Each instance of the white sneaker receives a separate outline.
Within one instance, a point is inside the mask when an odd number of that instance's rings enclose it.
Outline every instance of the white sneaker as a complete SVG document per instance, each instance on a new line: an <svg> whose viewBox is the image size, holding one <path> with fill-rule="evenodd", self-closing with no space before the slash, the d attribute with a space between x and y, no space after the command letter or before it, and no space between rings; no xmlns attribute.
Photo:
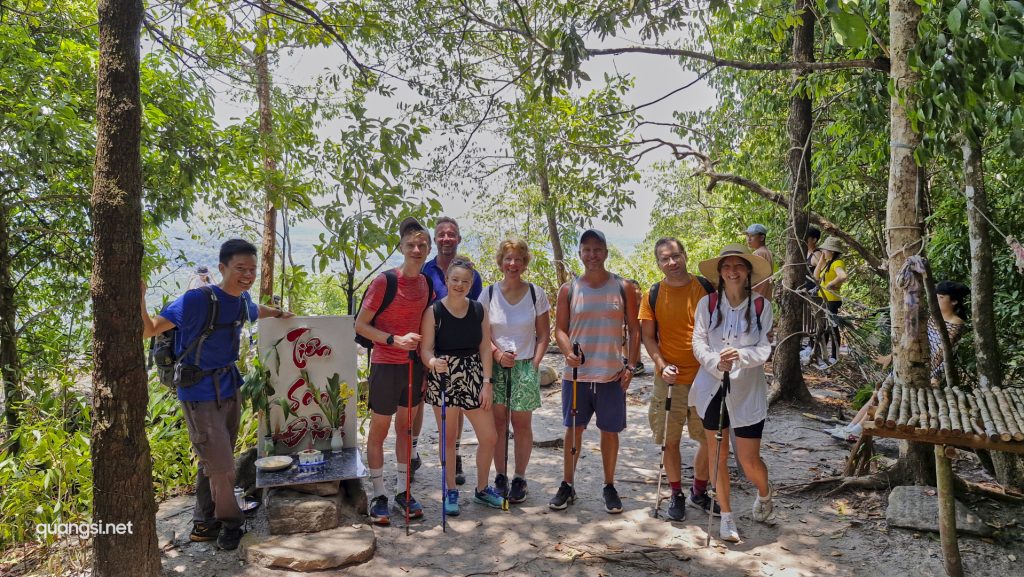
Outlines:
<svg viewBox="0 0 1024 577"><path fill-rule="evenodd" d="M762 498L760 495L756 496L752 509L752 519L758 522L763 522L767 521L772 512L774 507L771 495L771 489L769 486L769 496Z"/></svg>
<svg viewBox="0 0 1024 577"><path fill-rule="evenodd" d="M721 540L728 542L736 543L740 540L736 524L734 519L732 513L722 513L720 525L720 536Z"/></svg>

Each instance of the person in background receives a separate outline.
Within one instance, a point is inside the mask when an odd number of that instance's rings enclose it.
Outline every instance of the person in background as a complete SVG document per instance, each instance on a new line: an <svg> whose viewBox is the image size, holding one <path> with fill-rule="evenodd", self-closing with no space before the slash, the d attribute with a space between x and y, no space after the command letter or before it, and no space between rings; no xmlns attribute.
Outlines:
<svg viewBox="0 0 1024 577"><path fill-rule="evenodd" d="M522 503L528 494L526 471L532 451L533 441L532 412L541 406L539 371L550 337L550 306L547 296L541 288L523 280L522 275L526 272L531 257L527 243L518 239L507 239L500 244L496 257L497 263L504 277L481 294L480 302L487 310L491 325L492 354L495 381L493 414L498 441L495 448L494 459L496 474L494 485L499 494L506 495L511 503ZM511 424L515 433L514 438L515 473L509 487L505 438L509 419L508 411L511 411Z"/></svg>
<svg viewBox="0 0 1024 577"><path fill-rule="evenodd" d="M766 245L766 241L767 229L764 225L755 223L750 225L745 232L747 244L753 253L761 258L768 263L770 272L771 273L775 271L773 254ZM771 301L773 293L773 284L771 278L771 274L762 281L755 283L753 290L766 298Z"/></svg>
<svg viewBox="0 0 1024 577"><path fill-rule="evenodd" d="M201 265L196 268L195 272L190 279L187 290L191 290L196 288L213 284L208 267L204 265Z"/></svg>
<svg viewBox="0 0 1024 577"><path fill-rule="evenodd" d="M832 321L832 317L838 314L843 302L841 291L842 286L848 279L844 261L841 258L843 250L838 238L833 236L826 239L822 244L819 250L821 254L813 276L819 285L818 295L822 300L829 314L825 322L831 326L826 328L826 343L831 342L831 354L827 361L829 365L836 362L841 344L841 334L838 325ZM827 368L823 361L818 368Z"/></svg>

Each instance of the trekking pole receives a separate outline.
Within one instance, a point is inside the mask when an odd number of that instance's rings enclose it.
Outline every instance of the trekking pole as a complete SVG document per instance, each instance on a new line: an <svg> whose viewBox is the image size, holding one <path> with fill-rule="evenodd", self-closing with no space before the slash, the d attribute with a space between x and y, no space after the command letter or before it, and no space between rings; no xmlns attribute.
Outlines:
<svg viewBox="0 0 1024 577"><path fill-rule="evenodd" d="M412 401L413 380L414 372L413 364L416 358L414 351L409 351L408 390L407 425L408 437L406 471L406 490L405 495L406 499L405 508L406 536L410 535L410 513L411 491L411 460L413 433L413 415L412 413L414 409Z"/></svg>
<svg viewBox="0 0 1024 577"><path fill-rule="evenodd" d="M504 471L506 478L506 483L510 483L508 472L508 460L509 443L511 428L511 406L512 368L504 368L505 376L506 393L505 397L506 422L505 448L504 459ZM502 511L509 511L509 502L508 495L511 487L507 484L503 494Z"/></svg>
<svg viewBox="0 0 1024 577"><path fill-rule="evenodd" d="M442 515L442 525L443 533L446 533L446 514L445 505L447 500L446 463L446 400L445 393L449 377L447 370L441 377L441 429L440 433L441 445L440 453L441 467L441 471L442 505L441 509Z"/></svg>
<svg viewBox="0 0 1024 577"><path fill-rule="evenodd" d="M655 506L653 512L654 517L658 518L660 510L660 503L662 499L661 488L663 475L665 467L665 455L668 438L667 437L671 406L673 385L666 383L667 387L667 393L664 407L665 415L665 419L661 449L657 488L657 497Z"/></svg>
<svg viewBox="0 0 1024 577"><path fill-rule="evenodd" d="M575 483L575 475L578 458L577 436L576 429L577 405L577 395L578 367L573 367L572 373L573 377L571 412L572 432L573 439L572 454L573 461L572 476L573 483ZM578 342L574 342L572 346L573 350L573 354L579 357L581 366L585 361L585 356Z"/></svg>
<svg viewBox="0 0 1024 577"><path fill-rule="evenodd" d="M714 511L714 504L717 497L717 485L720 455L721 455L723 437L722 430L726 408L726 398L728 394L730 386L730 376L729 372L724 372L722 382L723 395L720 406L718 426L715 436L717 443L715 462L712 474L712 486L708 493L712 500L711 506L709 510L709 516L706 546L710 548L711 540L711 529Z"/></svg>

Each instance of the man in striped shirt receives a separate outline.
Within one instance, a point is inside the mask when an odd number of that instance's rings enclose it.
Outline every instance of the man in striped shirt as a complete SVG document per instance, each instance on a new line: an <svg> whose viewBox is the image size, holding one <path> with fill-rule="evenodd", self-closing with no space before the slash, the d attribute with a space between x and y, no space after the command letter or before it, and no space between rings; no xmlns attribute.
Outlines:
<svg viewBox="0 0 1024 577"><path fill-rule="evenodd" d="M551 509L562 510L575 500L574 475L580 452L583 431L595 415L597 427L602 432L600 441L604 479L603 497L607 513L621 513L622 503L613 484L619 446L619 433L626 427L626 393L638 361L640 336L636 293L623 279L605 269L608 252L605 236L597 230L589 229L580 238L579 255L585 270L583 275L563 285L558 292L556 316L556 341L566 360L562 386L563 423L566 428L562 484L548 505ZM630 357L624 367L621 356L621 337L624 325L628 332Z"/></svg>

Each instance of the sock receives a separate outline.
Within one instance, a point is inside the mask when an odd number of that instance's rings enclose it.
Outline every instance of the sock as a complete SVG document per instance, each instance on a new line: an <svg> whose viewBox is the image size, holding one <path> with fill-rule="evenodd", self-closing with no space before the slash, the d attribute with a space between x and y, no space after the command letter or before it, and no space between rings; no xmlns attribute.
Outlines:
<svg viewBox="0 0 1024 577"><path fill-rule="evenodd" d="M733 516L733 512L721 512L721 519L723 523L727 520L731 520Z"/></svg>
<svg viewBox="0 0 1024 577"><path fill-rule="evenodd" d="M681 493L681 481L677 482L670 482L671 490L671 491L673 495Z"/></svg>
<svg viewBox="0 0 1024 577"><path fill-rule="evenodd" d="M693 494L698 495L706 493L709 481L695 478L693 482L692 489Z"/></svg>
<svg viewBox="0 0 1024 577"><path fill-rule="evenodd" d="M396 463L397 478L396 485L396 491L400 492L404 492L405 488L405 481L407 473L407 464L398 462L400 463Z"/></svg>
<svg viewBox="0 0 1024 577"><path fill-rule="evenodd" d="M383 468L376 469L369 469L373 490L373 498L380 496L385 495L385 489L383 479Z"/></svg>
<svg viewBox="0 0 1024 577"><path fill-rule="evenodd" d="M460 452L461 446L461 442L457 440L455 444L455 454L457 458L461 456L461 450Z"/></svg>
<svg viewBox="0 0 1024 577"><path fill-rule="evenodd" d="M514 476L513 480L518 479L525 481L525 475L523 474L516 473Z"/></svg>
<svg viewBox="0 0 1024 577"><path fill-rule="evenodd" d="M420 457L418 450L418 435L412 437L412 454L414 459Z"/></svg>

